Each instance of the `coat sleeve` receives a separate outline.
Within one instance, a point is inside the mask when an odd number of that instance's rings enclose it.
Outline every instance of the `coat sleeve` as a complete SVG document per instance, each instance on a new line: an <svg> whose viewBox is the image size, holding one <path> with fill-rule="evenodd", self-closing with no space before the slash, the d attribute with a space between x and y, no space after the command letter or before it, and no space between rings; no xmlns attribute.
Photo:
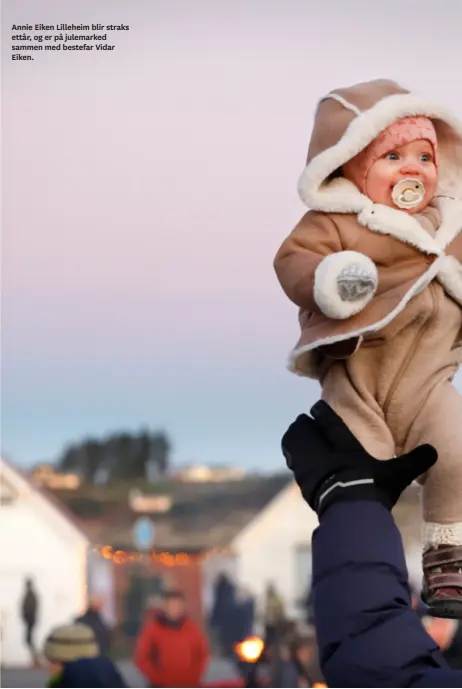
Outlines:
<svg viewBox="0 0 462 689"><path fill-rule="evenodd" d="M308 211L279 249L274 260L274 266L277 277L286 295L298 306L311 312L322 313L314 298L314 286L316 270L326 256L342 251L342 247L337 227L329 216Z"/></svg>
<svg viewBox="0 0 462 689"><path fill-rule="evenodd" d="M333 504L325 513L313 539L313 594L317 634L322 668L328 686L356 687L462 687L462 672L449 669L435 643L426 632L411 605L411 598L401 537L390 512L379 503L363 501Z"/></svg>
<svg viewBox="0 0 462 689"><path fill-rule="evenodd" d="M157 641L156 636L156 628L154 624L147 623L141 631L136 643L133 661L135 665L139 670L152 684L156 684L157 676L156 668L153 661L155 654L154 648Z"/></svg>
<svg viewBox="0 0 462 689"><path fill-rule="evenodd" d="M377 267L370 257L363 253L343 247L339 230L332 218L327 214L308 212L282 245L274 261L274 266L280 283L287 296L303 310L313 313L320 313L331 319L347 319L363 310L373 298L378 286L379 277ZM360 281L368 277L368 288L352 299L346 298L339 291L338 279L344 271L351 279ZM347 246L356 246L356 239L352 229L346 242Z"/></svg>

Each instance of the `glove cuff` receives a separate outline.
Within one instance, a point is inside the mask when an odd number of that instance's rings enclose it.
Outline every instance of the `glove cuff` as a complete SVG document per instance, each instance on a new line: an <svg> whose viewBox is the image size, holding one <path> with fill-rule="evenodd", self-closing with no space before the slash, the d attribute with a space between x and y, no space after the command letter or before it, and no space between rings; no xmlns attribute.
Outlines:
<svg viewBox="0 0 462 689"><path fill-rule="evenodd" d="M321 516L331 504L342 501L371 500L381 502L387 509L392 510L392 504L389 498L380 490L377 487L372 476L359 476L357 472L351 471L332 475L320 485L316 492L314 503L314 508L320 518Z"/></svg>

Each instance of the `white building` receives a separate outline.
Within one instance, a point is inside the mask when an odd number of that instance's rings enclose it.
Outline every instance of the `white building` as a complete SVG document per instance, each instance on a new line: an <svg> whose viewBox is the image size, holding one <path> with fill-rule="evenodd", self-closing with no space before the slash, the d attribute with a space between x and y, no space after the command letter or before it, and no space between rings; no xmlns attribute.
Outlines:
<svg viewBox="0 0 462 689"><path fill-rule="evenodd" d="M318 523L317 516L308 506L302 497L297 485L290 483L236 536L231 544L231 548L236 557L235 569L237 581L254 594L262 607L267 584L273 583L284 601L287 615L294 618L298 618L305 614L299 603L306 598L311 581L311 541L313 532Z"/></svg>
<svg viewBox="0 0 462 689"><path fill-rule="evenodd" d="M61 508L20 472L4 460L0 458L0 579L1 647L2 665L18 667L30 664L30 657L24 642L24 629L20 612L26 578L32 578L39 598L39 614L35 637L36 646L40 650L47 635L55 625L69 622L84 610L86 602L87 539Z"/></svg>

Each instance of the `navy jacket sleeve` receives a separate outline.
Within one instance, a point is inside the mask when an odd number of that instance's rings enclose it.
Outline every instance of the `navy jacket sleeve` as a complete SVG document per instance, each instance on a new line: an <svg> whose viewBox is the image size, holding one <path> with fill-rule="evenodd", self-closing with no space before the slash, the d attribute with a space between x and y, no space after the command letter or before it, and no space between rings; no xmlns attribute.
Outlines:
<svg viewBox="0 0 462 689"><path fill-rule="evenodd" d="M328 687L462 687L462 671L450 670L434 642L426 632L412 608L407 571L401 537L390 512L378 502L359 501L333 504L325 513L313 538L313 594L316 626L322 668Z"/></svg>

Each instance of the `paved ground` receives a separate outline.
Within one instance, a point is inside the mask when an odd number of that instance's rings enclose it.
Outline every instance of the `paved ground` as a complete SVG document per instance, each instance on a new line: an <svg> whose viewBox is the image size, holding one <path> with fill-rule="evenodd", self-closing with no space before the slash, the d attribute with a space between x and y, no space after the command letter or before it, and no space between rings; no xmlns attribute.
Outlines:
<svg viewBox="0 0 462 689"><path fill-rule="evenodd" d="M45 686L47 675L45 671L41 670L17 669L2 669L0 685L3 688L34 688L38 689ZM209 671L205 679L212 682L217 680L231 678L235 677L236 673L231 664L226 661L213 659ZM145 682L130 662L119 662L119 666L126 679L129 686L135 688L147 686Z"/></svg>

